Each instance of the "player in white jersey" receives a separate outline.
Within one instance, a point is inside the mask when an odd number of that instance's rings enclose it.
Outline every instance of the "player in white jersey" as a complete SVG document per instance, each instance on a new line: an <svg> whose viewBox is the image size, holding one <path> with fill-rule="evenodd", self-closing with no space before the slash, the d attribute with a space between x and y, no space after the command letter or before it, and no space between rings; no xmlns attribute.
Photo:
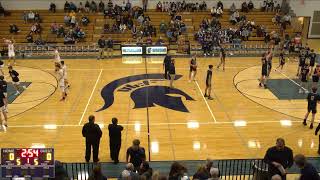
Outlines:
<svg viewBox="0 0 320 180"><path fill-rule="evenodd" d="M8 46L8 52L9 64L12 58L13 59L13 63L16 64L15 59L15 55L14 44L14 40L5 39L4 37L4 41Z"/></svg>
<svg viewBox="0 0 320 180"><path fill-rule="evenodd" d="M65 85L64 75L63 70L61 66L62 65L57 63L56 66L55 70L57 74L57 76L59 87L62 93L62 97L60 101L64 101L67 95L66 91L67 89Z"/></svg>
<svg viewBox="0 0 320 180"><path fill-rule="evenodd" d="M65 82L65 86L66 88L70 88L70 86L69 82L67 78L67 66L66 66L64 61L61 61L61 67L63 71L64 80Z"/></svg>
<svg viewBox="0 0 320 180"><path fill-rule="evenodd" d="M55 68L57 64L61 64L61 61L60 54L57 47L55 47L54 52L54 60Z"/></svg>

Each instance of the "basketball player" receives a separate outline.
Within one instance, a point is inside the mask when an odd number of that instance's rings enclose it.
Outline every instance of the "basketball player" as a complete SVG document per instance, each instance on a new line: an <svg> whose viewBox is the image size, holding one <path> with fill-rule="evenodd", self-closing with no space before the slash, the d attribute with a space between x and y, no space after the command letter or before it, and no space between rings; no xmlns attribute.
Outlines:
<svg viewBox="0 0 320 180"><path fill-rule="evenodd" d="M191 80L195 80L195 78L197 71L197 63L196 56L193 56L191 60L190 61L189 79L189 83Z"/></svg>
<svg viewBox="0 0 320 180"><path fill-rule="evenodd" d="M67 79L67 66L66 66L64 61L61 61L61 67L63 71L64 80L65 82L65 87L70 88L70 85Z"/></svg>
<svg viewBox="0 0 320 180"><path fill-rule="evenodd" d="M59 83L59 87L61 91L61 97L60 101L64 101L65 100L67 95L66 90L67 90L65 86L64 75L63 70L61 66L61 64L56 64L56 66L57 78Z"/></svg>
<svg viewBox="0 0 320 180"><path fill-rule="evenodd" d="M276 69L280 68L282 71L284 64L285 66L285 61L284 52L282 51L279 55L279 65Z"/></svg>
<svg viewBox="0 0 320 180"><path fill-rule="evenodd" d="M261 63L262 61L262 65L261 76L259 85L260 87L264 86L262 87L267 88L266 82L267 84L268 69L269 71L268 65L266 53L265 52L262 56Z"/></svg>
<svg viewBox="0 0 320 180"><path fill-rule="evenodd" d="M18 72L14 70L12 66L10 66L8 67L10 76L12 79L12 83L16 91L15 96L16 94L16 96L20 94L19 90L26 89L26 87L24 86L20 86L19 72L18 74Z"/></svg>
<svg viewBox="0 0 320 180"><path fill-rule="evenodd" d="M308 94L307 99L308 103L307 112L303 121L303 125L306 126L307 124L307 122L306 122L310 112L312 112L312 117L310 127L311 130L313 127L313 125L316 113L317 113L317 104L320 100L320 96L317 92L317 87L313 87L311 92Z"/></svg>
<svg viewBox="0 0 320 180"><path fill-rule="evenodd" d="M170 87L173 88L173 83L175 79L175 73L176 75L175 68L175 63L174 59L171 59L171 64L170 62L168 73L169 71L170 83Z"/></svg>
<svg viewBox="0 0 320 180"><path fill-rule="evenodd" d="M206 85L204 97L208 97L209 101L210 100L214 99L211 97L212 79L212 71L213 65L209 65L208 67L209 69L207 71L206 81Z"/></svg>
<svg viewBox="0 0 320 180"><path fill-rule="evenodd" d="M60 54L57 47L55 47L54 52L54 63L56 68L56 64L60 64L61 62Z"/></svg>
<svg viewBox="0 0 320 180"><path fill-rule="evenodd" d="M9 65L12 58L13 59L13 63L16 64L15 59L15 55L14 44L14 40L12 39L13 40L5 39L4 37L4 41L8 46L8 51Z"/></svg>
<svg viewBox="0 0 320 180"><path fill-rule="evenodd" d="M163 62L164 76L165 79L169 79L169 75L168 75L170 63L171 63L171 56L167 55L166 55Z"/></svg>
<svg viewBox="0 0 320 180"><path fill-rule="evenodd" d="M301 50L299 57L299 65L297 71L297 76L299 76L302 68L303 68L306 62L306 57L305 53L307 53L303 50Z"/></svg>
<svg viewBox="0 0 320 180"><path fill-rule="evenodd" d="M317 87L318 81L319 83L320 71L320 65L318 64L314 70L313 74L312 75L312 81L313 81L312 85L313 87Z"/></svg>
<svg viewBox="0 0 320 180"><path fill-rule="evenodd" d="M220 62L218 66L217 67L218 70L222 64L223 70L224 72L225 68L225 59L226 55L225 50L222 46L220 49Z"/></svg>
<svg viewBox="0 0 320 180"><path fill-rule="evenodd" d="M268 64L268 68L267 77L269 77L272 67L272 60L273 56L272 49L270 49L267 54L266 59Z"/></svg>
<svg viewBox="0 0 320 180"><path fill-rule="evenodd" d="M310 70L308 65L309 64L305 63L301 70L300 75L301 85L300 83L301 87L299 90L299 93L309 93L307 89L308 89L307 85L308 81L308 78Z"/></svg>
<svg viewBox="0 0 320 180"><path fill-rule="evenodd" d="M0 88L0 114L1 128L2 126L5 131L6 127L8 127L7 122L7 113L5 109L6 103L7 103L6 98L4 95L4 94ZM2 116L3 114L3 118L2 120Z"/></svg>
<svg viewBox="0 0 320 180"><path fill-rule="evenodd" d="M315 64L316 58L317 56L315 52L314 54L314 49L311 49L310 54L309 52L308 58L310 59L310 63L311 71L313 71Z"/></svg>
<svg viewBox="0 0 320 180"><path fill-rule="evenodd" d="M3 94L5 98L5 104L4 109L7 113L8 112L7 103L8 105L7 94L7 82L5 80L3 75L0 75L0 90Z"/></svg>

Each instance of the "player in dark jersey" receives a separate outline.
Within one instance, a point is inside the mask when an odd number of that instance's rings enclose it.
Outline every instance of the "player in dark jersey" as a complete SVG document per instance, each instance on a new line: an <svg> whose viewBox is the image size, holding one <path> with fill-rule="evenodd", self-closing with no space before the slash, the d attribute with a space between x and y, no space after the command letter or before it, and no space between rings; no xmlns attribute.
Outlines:
<svg viewBox="0 0 320 180"><path fill-rule="evenodd" d="M171 61L171 56L167 55L166 55L163 62L164 76L165 79L169 79L169 76L168 71L169 73L169 68Z"/></svg>
<svg viewBox="0 0 320 180"><path fill-rule="evenodd" d="M310 112L312 112L312 117L310 127L311 130L313 127L313 125L316 113L317 113L317 102L318 104L320 100L320 96L317 92L317 87L313 87L311 92L308 94L307 99L308 103L307 112L303 121L303 125L307 126L307 122L306 122L308 118Z"/></svg>
<svg viewBox="0 0 320 180"><path fill-rule="evenodd" d="M319 81L320 73L320 65L318 64L314 70L312 75L312 79L313 83L312 86L315 87L316 87Z"/></svg>
<svg viewBox="0 0 320 180"><path fill-rule="evenodd" d="M10 66L8 67L10 76L12 79L12 83L16 91L15 95L19 95L20 94L19 90L26 89L26 87L24 86L20 86L19 72L18 74L18 72L14 70L12 66Z"/></svg>
<svg viewBox="0 0 320 180"><path fill-rule="evenodd" d="M266 53L265 52L262 56L261 62L262 62L261 76L259 85L260 87L264 86L262 87L267 88L266 81L267 83L268 69L269 71L268 64L266 57Z"/></svg>
<svg viewBox="0 0 320 180"><path fill-rule="evenodd" d="M268 68L267 77L271 76L270 75L270 74L272 67L272 60L273 56L272 49L271 49L267 52L266 59L268 64Z"/></svg>
<svg viewBox="0 0 320 180"><path fill-rule="evenodd" d="M284 64L285 66L285 61L284 52L282 51L279 55L279 65L276 69L280 68L282 71Z"/></svg>
<svg viewBox="0 0 320 180"><path fill-rule="evenodd" d="M204 97L208 97L209 101L210 100L214 99L211 97L212 81L212 71L213 65L209 65L208 67L209 69L207 71L206 81L206 85Z"/></svg>
<svg viewBox="0 0 320 180"><path fill-rule="evenodd" d="M301 70L300 76L301 84L300 83L301 88L299 89L299 93L308 93L307 86L309 74L310 71L309 67L307 63L305 63Z"/></svg>
<svg viewBox="0 0 320 180"><path fill-rule="evenodd" d="M222 46L220 49L220 62L217 67L218 70L222 64L223 70L224 72L225 68L225 63L226 53L224 48Z"/></svg>
<svg viewBox="0 0 320 180"><path fill-rule="evenodd" d="M7 112L8 112L7 103L8 105L7 94L7 82L5 80L3 75L0 75L0 90L3 94L5 97L5 104L4 108L6 109L3 109Z"/></svg>
<svg viewBox="0 0 320 180"><path fill-rule="evenodd" d="M197 63L196 56L193 56L191 60L190 61L189 79L189 83L191 80L195 80L195 78L197 71Z"/></svg>
<svg viewBox="0 0 320 180"><path fill-rule="evenodd" d="M172 58L169 66L168 74L169 72L170 82L170 87L173 88L173 81L174 83L176 73L175 68L175 60L173 59Z"/></svg>
<svg viewBox="0 0 320 180"><path fill-rule="evenodd" d="M314 54L314 49L311 49L310 53L308 55L309 60L310 58L310 62L311 72L314 68L315 64L317 55L316 54L315 52Z"/></svg>
<svg viewBox="0 0 320 180"><path fill-rule="evenodd" d="M301 69L303 68L306 62L306 58L305 51L301 51L300 55L299 56L299 63L297 71L297 76L301 75L300 74Z"/></svg>
<svg viewBox="0 0 320 180"><path fill-rule="evenodd" d="M5 97L1 89L0 90L0 116L1 126L0 130L2 127L5 131L7 126L8 128L7 121L7 113L5 109L6 103L7 102ZM3 120L2 118L3 115Z"/></svg>

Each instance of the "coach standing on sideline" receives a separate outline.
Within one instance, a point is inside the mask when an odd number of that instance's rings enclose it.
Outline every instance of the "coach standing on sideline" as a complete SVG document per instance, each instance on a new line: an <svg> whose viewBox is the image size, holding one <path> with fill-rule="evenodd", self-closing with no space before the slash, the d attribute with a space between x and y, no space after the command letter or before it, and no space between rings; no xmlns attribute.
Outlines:
<svg viewBox="0 0 320 180"><path fill-rule="evenodd" d="M292 150L288 147L285 146L285 142L283 138L278 138L276 141L276 146L274 146L268 149L265 155L264 160L268 165L268 175L270 180L272 176L276 174L280 175L282 178L282 180L286 180L287 167L288 168L290 168L293 164L293 154Z"/></svg>
<svg viewBox="0 0 320 180"><path fill-rule="evenodd" d="M86 139L86 153L85 158L86 162L88 162L90 161L91 153L91 147L92 145L93 157L93 162L98 162L99 160L98 156L99 150L100 139L102 135L102 132L98 124L95 124L95 116L91 115L89 117L89 122L84 125L82 130L82 134Z"/></svg>
<svg viewBox="0 0 320 180"><path fill-rule="evenodd" d="M166 55L163 62L164 74L165 79L169 79L168 74L169 68L171 61L171 56L167 55Z"/></svg>
<svg viewBox="0 0 320 180"><path fill-rule="evenodd" d="M104 59L104 52L106 44L106 42L103 35L101 35L100 39L98 41L99 51L98 60L103 59Z"/></svg>
<svg viewBox="0 0 320 180"><path fill-rule="evenodd" d="M119 158L119 153L121 146L121 132L123 129L124 128L120 125L118 125L118 119L116 118L112 118L112 124L109 124L108 128L109 132L109 140L110 154L111 158L114 162L114 164L117 164L119 161L118 156Z"/></svg>

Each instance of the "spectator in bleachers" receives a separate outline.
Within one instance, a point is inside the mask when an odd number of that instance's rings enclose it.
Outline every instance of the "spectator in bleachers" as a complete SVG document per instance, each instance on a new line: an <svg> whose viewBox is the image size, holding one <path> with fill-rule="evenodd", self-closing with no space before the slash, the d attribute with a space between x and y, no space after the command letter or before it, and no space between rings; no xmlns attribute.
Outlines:
<svg viewBox="0 0 320 180"><path fill-rule="evenodd" d="M113 4L112 0L109 0L108 3L108 9L112 9L113 8Z"/></svg>
<svg viewBox="0 0 320 180"><path fill-rule="evenodd" d="M35 19L35 13L32 11L31 10L28 14L28 20L30 20L34 21Z"/></svg>
<svg viewBox="0 0 320 180"><path fill-rule="evenodd" d="M247 41L248 40L250 35L250 30L249 32L248 28L243 28L241 32L242 40L245 41L246 40Z"/></svg>
<svg viewBox="0 0 320 180"><path fill-rule="evenodd" d="M137 33L137 27L134 25L133 25L131 30L132 36L134 38L134 40L137 36L138 31Z"/></svg>
<svg viewBox="0 0 320 180"><path fill-rule="evenodd" d="M90 22L88 17L84 15L81 19L81 23L83 26L87 26Z"/></svg>
<svg viewBox="0 0 320 180"><path fill-rule="evenodd" d="M232 25L234 25L238 23L239 15L239 14L237 11L235 12L230 16L229 20Z"/></svg>
<svg viewBox="0 0 320 180"><path fill-rule="evenodd" d="M162 38L162 36L159 36L159 38L155 44L156 45L164 45L165 42L164 41Z"/></svg>
<svg viewBox="0 0 320 180"><path fill-rule="evenodd" d="M65 35L65 30L63 26L64 25L60 25L60 26L57 32L57 37L64 37Z"/></svg>
<svg viewBox="0 0 320 180"><path fill-rule="evenodd" d="M31 28L31 32L35 33L36 34L40 34L42 30L41 25L38 23L34 23Z"/></svg>
<svg viewBox="0 0 320 180"><path fill-rule="evenodd" d="M217 10L214 6L212 7L210 12L212 17L216 17L217 15Z"/></svg>
<svg viewBox="0 0 320 180"><path fill-rule="evenodd" d="M83 2L80 2L78 8L78 13L86 12L85 11L84 7L82 3Z"/></svg>
<svg viewBox="0 0 320 180"><path fill-rule="evenodd" d="M140 147L140 141L138 139L134 139L132 143L132 146L127 149L126 156L126 162L129 162L133 164L135 169L135 170L139 170L139 168L142 162L144 162L146 159L145 149L142 147Z"/></svg>
<svg viewBox="0 0 320 180"><path fill-rule="evenodd" d="M10 26L9 31L11 33L18 34L16 33L20 32L19 27L18 29L17 25L13 24L10 24L9 28Z"/></svg>
<svg viewBox="0 0 320 180"><path fill-rule="evenodd" d="M126 4L125 10L127 11L131 10L132 6L131 2L128 0Z"/></svg>
<svg viewBox="0 0 320 180"><path fill-rule="evenodd" d="M85 38L85 33L80 27L79 31L75 32L77 33L76 38L77 36L78 41L83 41Z"/></svg>
<svg viewBox="0 0 320 180"><path fill-rule="evenodd" d="M33 39L32 32L30 32L26 37L27 42L29 43L33 43Z"/></svg>
<svg viewBox="0 0 320 180"><path fill-rule="evenodd" d="M40 23L41 21L40 14L37 12L35 12L34 19L35 22Z"/></svg>
<svg viewBox="0 0 320 180"><path fill-rule="evenodd" d="M103 33L107 33L111 31L110 26L109 24L104 24Z"/></svg>
<svg viewBox="0 0 320 180"><path fill-rule="evenodd" d="M221 0L219 0L217 3L217 8L221 7L222 11L223 9L223 2L222 4Z"/></svg>
<svg viewBox="0 0 320 180"><path fill-rule="evenodd" d="M71 15L70 18L71 16L70 21L70 25L73 27L77 24L76 17L75 15Z"/></svg>
<svg viewBox="0 0 320 180"><path fill-rule="evenodd" d="M69 26L70 24L71 17L67 14L64 16L64 22L66 26Z"/></svg>
<svg viewBox="0 0 320 180"><path fill-rule="evenodd" d="M49 11L53 12L54 14L56 11L56 7L55 3L51 2L50 4Z"/></svg>
<svg viewBox="0 0 320 180"><path fill-rule="evenodd" d="M282 19L284 23L285 23L289 25L291 25L291 16L289 14L285 14Z"/></svg>
<svg viewBox="0 0 320 180"><path fill-rule="evenodd" d="M161 2L159 1L156 6L156 11L161 12L162 12L163 6Z"/></svg>
<svg viewBox="0 0 320 180"><path fill-rule="evenodd" d="M290 168L293 164L293 153L290 147L285 146L285 142L283 138L278 138L276 141L276 146L274 146L268 149L265 155L264 160L268 165L268 175L270 179L273 175L277 174L281 175L282 179L286 179L287 168Z"/></svg>
<svg viewBox="0 0 320 180"><path fill-rule="evenodd" d="M25 10L22 15L22 17L24 21L25 24L28 23L28 14Z"/></svg>
<svg viewBox="0 0 320 180"><path fill-rule="evenodd" d="M232 5L231 5L229 10L230 12L230 14L232 14L237 10L235 4L233 2Z"/></svg>
<svg viewBox="0 0 320 180"><path fill-rule="evenodd" d="M201 11L205 11L207 9L207 5L205 1L203 1L202 4L199 5L199 7Z"/></svg>
<svg viewBox="0 0 320 180"><path fill-rule="evenodd" d="M143 8L142 6L143 10L144 11L146 12L147 10L148 0L142 0L142 1Z"/></svg>
<svg viewBox="0 0 320 180"><path fill-rule="evenodd" d="M105 5L103 1L101 0L98 5L99 9L99 12L103 12L105 8Z"/></svg>
<svg viewBox="0 0 320 180"><path fill-rule="evenodd" d="M248 4L248 6L249 10L253 10L254 9L254 5L252 1L253 0L250 0Z"/></svg>
<svg viewBox="0 0 320 180"><path fill-rule="evenodd" d="M274 9L275 12L280 13L281 9L281 7L279 3L278 3Z"/></svg>
<svg viewBox="0 0 320 180"><path fill-rule="evenodd" d="M102 174L100 165L96 165L93 169L93 173L89 176L88 180L107 180L107 177L106 177Z"/></svg>
<svg viewBox="0 0 320 180"><path fill-rule="evenodd" d="M162 20L159 26L159 29L161 33L165 33L167 30L167 24L163 21L165 20Z"/></svg>
<svg viewBox="0 0 320 180"><path fill-rule="evenodd" d="M50 28L51 33L56 34L57 33L59 28L58 24L54 21L51 25Z"/></svg>
<svg viewBox="0 0 320 180"><path fill-rule="evenodd" d="M90 11L95 13L96 11L97 13L97 5L95 1L91 1L90 7Z"/></svg>
<svg viewBox="0 0 320 180"><path fill-rule="evenodd" d="M145 162L142 162L139 168L139 172L138 170L140 177L140 178L148 180L151 180L153 172L153 171L148 162L144 161Z"/></svg>
<svg viewBox="0 0 320 180"><path fill-rule="evenodd" d="M5 16L5 10L2 5L0 1L0 14L1 16Z"/></svg>
<svg viewBox="0 0 320 180"><path fill-rule="evenodd" d="M124 33L127 28L125 24L121 23L119 26L119 29L121 33Z"/></svg>
<svg viewBox="0 0 320 180"><path fill-rule="evenodd" d="M85 4L85 11L87 14L90 10L90 4L88 0L87 0Z"/></svg>
<svg viewBox="0 0 320 180"><path fill-rule="evenodd" d="M249 12L248 3L247 5L246 1L244 1L241 6L241 12L245 12L248 13Z"/></svg>
<svg viewBox="0 0 320 180"><path fill-rule="evenodd" d="M77 11L77 6L72 2L70 2L70 11L78 12Z"/></svg>
<svg viewBox="0 0 320 180"><path fill-rule="evenodd" d="M146 40L146 44L151 45L152 45L152 40L151 36L148 36Z"/></svg>
<svg viewBox="0 0 320 180"><path fill-rule="evenodd" d="M178 162L174 162L173 164L172 162L171 168L169 174L169 178L167 179L172 180L181 180L183 178L189 179L187 175L187 168Z"/></svg>
<svg viewBox="0 0 320 180"><path fill-rule="evenodd" d="M298 180L319 180L320 178L319 174L318 174L317 170L312 164L307 162L307 160L305 156L301 154L297 154L294 158L295 163L300 170L301 174Z"/></svg>
<svg viewBox="0 0 320 180"><path fill-rule="evenodd" d="M102 132L98 124L95 124L95 116L91 115L89 117L89 122L84 125L82 129L82 134L84 138L85 136L86 142L86 153L85 158L86 162L88 162L90 161L91 151L91 146L93 150L93 162L99 162L98 153L99 155L99 149L100 139L102 136Z"/></svg>
<svg viewBox="0 0 320 180"><path fill-rule="evenodd" d="M64 12L69 12L70 10L70 4L67 0L64 5Z"/></svg>
<svg viewBox="0 0 320 180"><path fill-rule="evenodd" d="M47 43L40 37L42 36L38 36L38 38L33 42L37 45L44 45Z"/></svg>
<svg viewBox="0 0 320 180"><path fill-rule="evenodd" d="M201 165L198 169L196 173L193 175L193 179L202 180L206 180L210 178L210 174L207 170L205 166Z"/></svg>
<svg viewBox="0 0 320 180"><path fill-rule="evenodd" d="M210 175L211 177L207 180L221 180L221 178L219 176L219 169L217 168L211 167L210 170Z"/></svg>
<svg viewBox="0 0 320 180"><path fill-rule="evenodd" d="M263 0L265 1L261 2L261 11L266 11L267 7L267 0Z"/></svg>

